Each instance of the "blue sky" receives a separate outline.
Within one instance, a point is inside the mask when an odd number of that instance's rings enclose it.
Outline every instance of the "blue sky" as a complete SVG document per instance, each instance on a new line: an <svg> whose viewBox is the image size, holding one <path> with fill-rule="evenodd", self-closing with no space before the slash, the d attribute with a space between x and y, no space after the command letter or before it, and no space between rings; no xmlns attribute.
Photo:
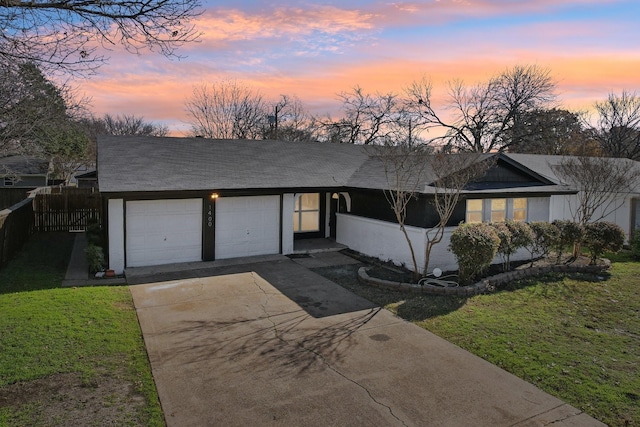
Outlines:
<svg viewBox="0 0 640 427"><path fill-rule="evenodd" d="M281 94L298 96L314 114L336 113L340 105L336 95L357 85L369 92L398 92L415 80L427 75L433 83L436 102L445 102L447 80L458 78L470 83L481 81L514 65L534 64L549 69L558 83L559 102L564 108L583 111L612 92L640 90L640 2L627 0L445 0L402 2L364 1L271 1L211 1L203 3L204 13L194 23L202 33L201 41L184 47L178 52L185 57L174 61L149 52L138 56L115 50L109 53L111 60L91 79L78 82L82 92L91 97L95 114L133 114L167 124L176 136L187 130L184 102L197 84L225 79L236 79L258 90L268 99L275 99Z"/></svg>

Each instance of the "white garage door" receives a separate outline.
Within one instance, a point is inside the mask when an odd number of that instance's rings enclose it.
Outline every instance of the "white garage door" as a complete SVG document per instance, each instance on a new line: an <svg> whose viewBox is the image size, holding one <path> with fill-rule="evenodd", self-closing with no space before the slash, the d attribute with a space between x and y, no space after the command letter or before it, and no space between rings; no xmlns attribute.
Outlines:
<svg viewBox="0 0 640 427"><path fill-rule="evenodd" d="M131 267L157 265L180 262L200 261L202 257L202 199L182 199L174 200L131 201L126 203L126 254L127 266Z"/></svg>
<svg viewBox="0 0 640 427"><path fill-rule="evenodd" d="M215 258L218 259L279 253L280 196L251 196L249 197L222 197L216 200L215 227Z"/></svg>

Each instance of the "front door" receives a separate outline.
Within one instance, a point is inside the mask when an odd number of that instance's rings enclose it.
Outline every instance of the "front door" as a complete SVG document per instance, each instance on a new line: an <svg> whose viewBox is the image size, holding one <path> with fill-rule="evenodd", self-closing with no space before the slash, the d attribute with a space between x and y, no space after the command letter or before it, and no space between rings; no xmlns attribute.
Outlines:
<svg viewBox="0 0 640 427"><path fill-rule="evenodd" d="M339 193L334 193L331 198L330 201L329 219L330 237L335 240L337 237L337 213L341 213L346 212L346 201L343 195L337 194Z"/></svg>
<svg viewBox="0 0 640 427"><path fill-rule="evenodd" d="M336 213L338 212L339 200L339 195L334 194L330 200L330 216L329 220L330 238L334 240L336 239L337 233L336 227L337 225L337 217Z"/></svg>

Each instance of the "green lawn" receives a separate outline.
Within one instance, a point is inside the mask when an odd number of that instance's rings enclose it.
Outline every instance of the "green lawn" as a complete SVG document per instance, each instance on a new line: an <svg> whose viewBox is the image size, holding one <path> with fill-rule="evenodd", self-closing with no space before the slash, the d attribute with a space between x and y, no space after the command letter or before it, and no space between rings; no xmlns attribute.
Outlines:
<svg viewBox="0 0 640 427"><path fill-rule="evenodd" d="M446 339L528 381L611 426L632 426L640 424L640 264L622 256L616 258L610 273L599 277L580 275L565 277L557 275L514 283L499 292L467 298L423 296L381 291L358 283L353 278L354 269L345 268L341 270L320 269L316 271Z"/></svg>
<svg viewBox="0 0 640 427"><path fill-rule="evenodd" d="M165 425L131 296L127 287L99 287L61 288L72 245L73 234L54 233L34 235L18 256L0 272L0 425L66 425L80 422L84 425L102 425L108 422L119 425ZM36 390L59 379L59 388L43 397L29 390L29 384L33 384ZM1 402L3 395L9 404Z"/></svg>

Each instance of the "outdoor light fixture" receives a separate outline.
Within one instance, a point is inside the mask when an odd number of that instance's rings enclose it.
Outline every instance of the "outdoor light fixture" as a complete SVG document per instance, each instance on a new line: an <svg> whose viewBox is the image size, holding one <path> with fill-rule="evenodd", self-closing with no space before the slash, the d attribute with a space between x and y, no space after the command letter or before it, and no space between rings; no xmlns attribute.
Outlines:
<svg viewBox="0 0 640 427"><path fill-rule="evenodd" d="M219 198L219 194L217 193L211 193L210 198L211 200L215 200L215 199Z"/></svg>

